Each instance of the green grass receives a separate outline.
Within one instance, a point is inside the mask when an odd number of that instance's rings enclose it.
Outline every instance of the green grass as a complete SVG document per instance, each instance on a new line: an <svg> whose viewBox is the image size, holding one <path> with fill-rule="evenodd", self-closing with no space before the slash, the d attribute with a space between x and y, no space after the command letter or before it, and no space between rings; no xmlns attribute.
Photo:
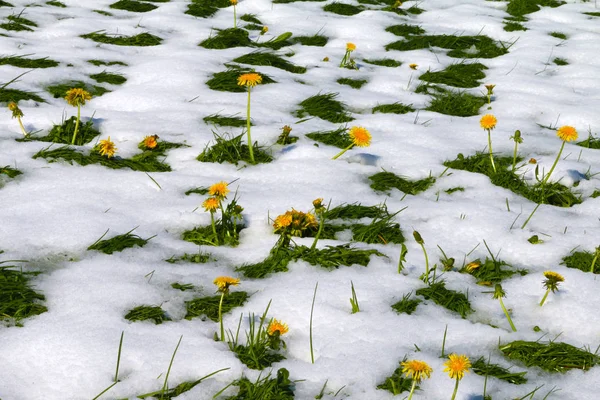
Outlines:
<svg viewBox="0 0 600 400"><path fill-rule="evenodd" d="M262 31L263 27L264 27L263 25L253 24L247 24L242 27L247 30Z"/></svg>
<svg viewBox="0 0 600 400"><path fill-rule="evenodd" d="M406 9L398 8L397 7L393 7L393 5L391 5L386 7L382 8L382 12L383 11L393 12L399 15L405 16L409 16L409 14L416 15L418 15L424 12L425 12L425 10L415 5L412 6Z"/></svg>
<svg viewBox="0 0 600 400"><path fill-rule="evenodd" d="M231 6L230 0L192 0L184 14L191 15L197 17L203 18L207 18L211 17L221 8L226 8Z"/></svg>
<svg viewBox="0 0 600 400"><path fill-rule="evenodd" d="M214 241L215 237L211 225L199 226L188 231L183 232L182 239L184 240L198 245L198 246L202 245L215 246ZM224 227L220 219L215 222L215 228L217 232L217 235L220 239L219 243L223 245L235 247L239 244L239 239L238 241L240 231L246 227L242 224L236 224L236 237L230 237L226 236Z"/></svg>
<svg viewBox="0 0 600 400"><path fill-rule="evenodd" d="M120 85L126 82L127 80L123 75L119 74L103 72L102 73L94 74L90 75L90 77L100 83L107 83L115 85Z"/></svg>
<svg viewBox="0 0 600 400"><path fill-rule="evenodd" d="M503 28L504 30L508 32L519 31L527 31L528 29L520 23L512 21L508 21L510 22L506 22Z"/></svg>
<svg viewBox="0 0 600 400"><path fill-rule="evenodd" d="M583 14L595 17L600 17L600 12L584 12Z"/></svg>
<svg viewBox="0 0 600 400"><path fill-rule="evenodd" d="M336 82L343 85L347 85L355 89L359 89L369 81L367 80L356 79L346 78L339 78Z"/></svg>
<svg viewBox="0 0 600 400"><path fill-rule="evenodd" d="M234 396L228 397L228 400L294 400L294 394L295 384L289 380L289 372L284 368L280 368L277 372L277 378L271 378L271 371L265 376L259 375L254 383L245 377L243 377L233 382L232 384L239 387L238 393Z"/></svg>
<svg viewBox="0 0 600 400"><path fill-rule="evenodd" d="M292 43L299 43L305 46L312 46L321 47L325 46L328 42L328 38L325 36L316 34L311 36L300 36L294 37L289 41Z"/></svg>
<svg viewBox="0 0 600 400"><path fill-rule="evenodd" d="M45 300L45 296L35 291L30 283L31 277L37 275L37 273L31 272L24 272L17 267L13 266L2 266L0 261L0 320L13 319L18 325L20 320L44 313L49 310L41 303Z"/></svg>
<svg viewBox="0 0 600 400"><path fill-rule="evenodd" d="M386 192L394 188L399 190L404 193L414 195L426 190L435 183L435 178L430 176L421 180L413 181L407 179L390 172L384 171L368 177L371 182L370 186L373 190Z"/></svg>
<svg viewBox="0 0 600 400"><path fill-rule="evenodd" d="M519 340L503 345L498 346L502 352L508 359L520 361L527 367L538 367L549 372L559 372L563 373L575 369L587 370L600 363L600 357L585 350L577 348L564 342L556 342L542 343L538 341L532 342Z"/></svg>
<svg viewBox="0 0 600 400"><path fill-rule="evenodd" d="M11 16L7 16L7 20L8 20L14 23L33 27L37 27L38 25L34 22L28 19L19 16L13 15L9 15Z"/></svg>
<svg viewBox="0 0 600 400"><path fill-rule="evenodd" d="M338 95L337 93L327 93L325 94L319 94L310 97L304 100L299 104L300 109L295 112L295 115L300 118L304 118L308 115L314 116L333 123L346 123L355 119L346 111L344 103L335 100Z"/></svg>
<svg viewBox="0 0 600 400"><path fill-rule="evenodd" d="M17 103L22 100L32 100L38 102L43 103L45 102L41 97L34 93L15 89L8 89L0 87L0 103L7 103L13 101Z"/></svg>
<svg viewBox="0 0 600 400"><path fill-rule="evenodd" d="M65 98L67 91L73 88L81 88L87 91L94 97L98 97L110 91L104 87L88 84L82 81L67 81L55 84L46 87L46 90L55 98Z"/></svg>
<svg viewBox="0 0 600 400"><path fill-rule="evenodd" d="M159 306L138 306L128 311L124 318L132 322L141 321L151 320L157 325L167 321L171 320Z"/></svg>
<svg viewBox="0 0 600 400"><path fill-rule="evenodd" d="M579 269L584 272L590 272L591 267L594 257L594 253L586 251L577 251L567 256L562 259L562 264L569 268ZM594 266L593 274L600 274L600 260L597 260Z"/></svg>
<svg viewBox="0 0 600 400"><path fill-rule="evenodd" d="M548 34L551 36L559 39L566 40L568 38L566 34L559 32L552 32Z"/></svg>
<svg viewBox="0 0 600 400"><path fill-rule="evenodd" d="M399 365L394 371L391 376L387 377L383 383L377 385L377 389L384 390L388 391L394 395L398 395L404 392L409 392L412 386L413 382L412 378L408 378L402 373L403 367ZM403 362L407 360L406 356L403 361ZM415 388L419 388L418 384Z"/></svg>
<svg viewBox="0 0 600 400"><path fill-rule="evenodd" d="M50 0L52 1L47 1L45 4L53 6L62 8L66 8L67 6L63 3L58 1L54 1Z"/></svg>
<svg viewBox="0 0 600 400"><path fill-rule="evenodd" d="M476 278L477 284L489 286L496 283L499 283L503 280L511 277L515 274L519 274L523 276L527 274L527 270L516 270L512 268L512 266L501 260L486 258L484 262L478 259L473 261L473 263L478 263L480 266L469 271L467 268L463 267L459 272L469 274Z"/></svg>
<svg viewBox="0 0 600 400"><path fill-rule="evenodd" d="M298 74L302 74L306 72L306 68L295 65L275 54L268 52L253 52L234 59L233 61L238 63L245 64L263 66L270 66L294 73Z"/></svg>
<svg viewBox="0 0 600 400"><path fill-rule="evenodd" d="M171 287L174 289L179 290L184 292L188 290L194 290L195 288L196 287L192 284L184 284L177 282L175 282L171 284Z"/></svg>
<svg viewBox="0 0 600 400"><path fill-rule="evenodd" d="M422 301L417 298L412 298L412 292L410 292L403 296L401 300L392 305L391 308L395 310L396 312L400 314L404 313L409 315L413 313Z"/></svg>
<svg viewBox="0 0 600 400"><path fill-rule="evenodd" d="M92 40L99 43L111 44L121 46L153 46L160 45L163 40L159 37L147 33L143 33L132 36L116 35L109 35L97 32L93 32L88 34L82 35L79 37Z"/></svg>
<svg viewBox="0 0 600 400"><path fill-rule="evenodd" d="M185 302L187 312L185 319L190 320L197 317L201 317L203 319L207 318L215 322L219 322L218 313L219 303L221 298L220 294L219 295L211 296L196 298L190 301ZM222 307L222 314L224 315L230 312L233 308L241 306L245 303L249 296L245 291L233 291L224 297Z"/></svg>
<svg viewBox="0 0 600 400"><path fill-rule="evenodd" d="M462 318L466 318L470 313L474 312L467 297L462 293L447 289L444 282L437 282L425 288L420 289L416 291L416 294L422 296L426 299L430 299L437 304L449 310L460 314Z"/></svg>
<svg viewBox="0 0 600 400"><path fill-rule="evenodd" d="M372 110L372 113L386 113L401 114L405 114L410 112L414 112L416 110L410 105L405 105L401 103L394 103L390 104L383 104L375 106Z"/></svg>
<svg viewBox="0 0 600 400"><path fill-rule="evenodd" d="M199 44L199 46L209 49L225 49L237 47L243 47L252 46L253 42L249 39L249 35L248 31L240 28L231 28L227 29L215 29L216 35L210 37Z"/></svg>
<svg viewBox="0 0 600 400"><path fill-rule="evenodd" d="M243 21L259 25L264 25L257 17L255 14L245 14L241 16L238 18L242 21Z"/></svg>
<svg viewBox="0 0 600 400"><path fill-rule="evenodd" d="M1 0L0 1L0 7L13 7L13 5L5 1Z"/></svg>
<svg viewBox="0 0 600 400"><path fill-rule="evenodd" d="M407 37L411 35L423 35L426 31L419 26L415 25L403 24L395 25L387 27L385 31L393 34L398 36Z"/></svg>
<svg viewBox="0 0 600 400"><path fill-rule="evenodd" d="M92 60L87 60L87 62L96 66L109 66L118 65L123 66L127 66L129 65L125 63L120 61L105 61L97 59L90 59Z"/></svg>
<svg viewBox="0 0 600 400"><path fill-rule="evenodd" d="M472 364L472 372L481 376L487 376L494 377L500 380L518 385L527 383L527 379L525 377L527 371L519 372L511 372L507 369L499 365L490 363L483 357L478 357Z"/></svg>
<svg viewBox="0 0 600 400"><path fill-rule="evenodd" d="M386 205L384 204L369 206L365 206L359 203L354 203L352 204L343 204L330 209L326 211L325 216L326 220L342 219L349 220L347 219L375 218L384 218L389 216Z"/></svg>
<svg viewBox="0 0 600 400"><path fill-rule="evenodd" d="M476 96L462 91L442 90L434 94L426 110L447 115L463 117L474 116L479 114L479 110L486 102L486 98L482 96Z"/></svg>
<svg viewBox="0 0 600 400"><path fill-rule="evenodd" d="M13 67L24 68L49 68L56 67L60 64L56 61L48 59L48 57L40 58L11 57L4 57L0 58L0 65L12 65Z"/></svg>
<svg viewBox="0 0 600 400"><path fill-rule="evenodd" d="M595 198L600 197L600 190L596 189L595 189L593 193L589 196L592 198Z"/></svg>
<svg viewBox="0 0 600 400"><path fill-rule="evenodd" d="M214 73L211 79L206 82L209 88L216 91L222 91L240 93L247 92L247 88L243 86L238 85L237 80L240 75L251 72L256 72L249 69L234 68L230 68L225 71ZM262 84L277 83L271 77L263 73L259 73L262 78Z"/></svg>
<svg viewBox="0 0 600 400"><path fill-rule="evenodd" d="M510 0L507 6L507 11L510 15L520 17L540 10L540 6L549 7L557 7L565 4L565 2L556 0Z"/></svg>
<svg viewBox="0 0 600 400"><path fill-rule="evenodd" d="M101 15L108 16L113 16L113 14L109 12L102 10L94 10L92 11Z"/></svg>
<svg viewBox="0 0 600 400"><path fill-rule="evenodd" d="M237 117L233 115L227 116L223 116L217 113L218 114L213 114L203 118L204 122L208 124L223 126L236 127L246 127L248 121L244 118Z"/></svg>
<svg viewBox="0 0 600 400"><path fill-rule="evenodd" d="M144 2L137 1L133 0L121 0L117 2L110 5L109 7L113 9L124 10L132 12L148 12L153 10L157 8L155 5Z"/></svg>
<svg viewBox="0 0 600 400"><path fill-rule="evenodd" d="M323 6L323 10L325 11L334 13L340 15L350 16L358 14L364 10L364 7L360 6L355 6L351 4L335 2Z"/></svg>
<svg viewBox="0 0 600 400"><path fill-rule="evenodd" d="M245 133L230 138L224 135L220 136L213 131L215 142L211 147L208 143L204 150L196 159L201 162L208 162L221 163L226 162L237 165L241 161L251 163L250 153L248 145L241 143L247 138ZM253 145L254 158L256 163L268 163L274 159L254 142Z"/></svg>
<svg viewBox="0 0 600 400"><path fill-rule="evenodd" d="M23 174L20 170L13 168L9 166L4 166L6 167L0 167L0 175L6 175L7 177L12 179L19 175Z"/></svg>
<svg viewBox="0 0 600 400"><path fill-rule="evenodd" d="M419 79L430 83L439 84L463 88L473 88L481 85L480 80L485 78L485 74L483 71L488 69L486 66L480 63L467 64L463 63L450 65L442 71L432 72L428 71L418 77Z"/></svg>
<svg viewBox="0 0 600 400"><path fill-rule="evenodd" d="M511 156L501 157L494 157L494 161L496 166L496 173L492 168L490 162L488 153L476 153L478 154L466 158L460 153L455 160L443 162L445 166L455 169L484 174L490 178L492 184L505 188L534 202L540 204L548 204L561 207L570 207L576 204L580 204L583 201L568 188L556 182L546 184L543 191L540 183L533 186L528 185L523 179L510 170L513 160Z"/></svg>
<svg viewBox="0 0 600 400"><path fill-rule="evenodd" d="M352 240L371 244L375 243L380 244L396 243L395 244L403 243L405 239L400 228L399 224L392 221L395 214L379 218L375 217L369 225L361 224L355 224L351 225L352 235L353 233Z"/></svg>
<svg viewBox="0 0 600 400"><path fill-rule="evenodd" d="M32 136L21 140L26 142L30 140L66 144L71 144L72 138L76 123L76 117L72 116L60 125L54 125L48 134L48 135L41 137ZM84 122L80 121L79 131L75 143L77 145L83 145L90 142L101 133L94 127L92 119Z"/></svg>
<svg viewBox="0 0 600 400"><path fill-rule="evenodd" d="M273 0L272 3L277 4L286 4L299 1L306 2L321 2L326 0Z"/></svg>
<svg viewBox="0 0 600 400"><path fill-rule="evenodd" d="M569 65L569 63L566 59L557 57L553 59L553 61L556 65L561 66Z"/></svg>
<svg viewBox="0 0 600 400"><path fill-rule="evenodd" d="M330 131L319 131L306 134L306 138L307 137L318 142L337 147L343 149L347 147L352 144L352 142L347 132L348 131L346 127L342 127L338 129Z"/></svg>
<svg viewBox="0 0 600 400"><path fill-rule="evenodd" d="M590 134L586 140L581 141L577 143L577 145L582 147L594 149L600 149L600 138L596 137L595 137Z"/></svg>
<svg viewBox="0 0 600 400"><path fill-rule="evenodd" d="M484 35L470 36L442 35L423 35L421 36L411 36L403 40L391 43L385 46L386 51L392 50L405 51L421 49L427 49L431 47L440 47L445 49L449 49L448 56L458 58L494 58L508 53L508 49L500 42L496 42L492 39ZM477 52L471 52L472 45L476 47Z"/></svg>
<svg viewBox="0 0 600 400"><path fill-rule="evenodd" d="M204 195L208 194L209 190L209 187L196 187L185 192L185 195L195 194Z"/></svg>
<svg viewBox="0 0 600 400"><path fill-rule="evenodd" d="M18 31L16 32L25 31L29 31L33 32L33 29L30 28L25 25L13 22L6 22L8 23L4 23L0 24L0 28L10 31Z"/></svg>
<svg viewBox="0 0 600 400"><path fill-rule="evenodd" d="M385 58L381 59L363 59L364 62L370 64L379 66L390 67L392 68L401 66L403 64L402 63L393 59Z"/></svg>
<svg viewBox="0 0 600 400"><path fill-rule="evenodd" d="M112 254L115 252L120 252L128 248L131 248L137 246L141 247L145 246L152 237L144 239L137 235L131 233L133 230L124 234L115 236L109 239L101 240L104 235L93 244L88 247L87 250L96 250L108 254Z"/></svg>
<svg viewBox="0 0 600 400"><path fill-rule="evenodd" d="M213 259L210 253L198 252L199 253L191 254L186 253L181 256L173 256L164 261L173 264L179 262L185 262L201 264L209 262Z"/></svg>

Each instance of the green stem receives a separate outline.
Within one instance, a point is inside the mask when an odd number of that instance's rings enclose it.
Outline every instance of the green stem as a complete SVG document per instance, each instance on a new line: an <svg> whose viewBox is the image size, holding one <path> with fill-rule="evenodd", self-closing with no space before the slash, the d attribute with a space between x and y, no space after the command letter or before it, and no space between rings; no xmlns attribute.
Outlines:
<svg viewBox="0 0 600 400"><path fill-rule="evenodd" d="M451 400L455 400L460 381L458 377L456 379L456 383L455 385L453 394Z"/></svg>
<svg viewBox="0 0 600 400"><path fill-rule="evenodd" d="M524 229L530 220L541 204L542 203L538 203L532 212L522 226L521 229Z"/></svg>
<svg viewBox="0 0 600 400"><path fill-rule="evenodd" d="M310 249L311 251L315 249L319 238L322 232L324 226L325 218L324 213L321 213L321 219L318 231L317 233Z"/></svg>
<svg viewBox="0 0 600 400"><path fill-rule="evenodd" d="M234 28L237 28L237 22L236 9L236 5L233 6L234 12Z"/></svg>
<svg viewBox="0 0 600 400"><path fill-rule="evenodd" d="M407 400L411 400L415 390L417 383L417 381L413 379L413 381L408 398L407 399Z"/></svg>
<svg viewBox="0 0 600 400"><path fill-rule="evenodd" d="M427 282L428 282L429 278L429 266L428 255L425 248L424 244L421 243L420 245L422 248L424 254L426 266L425 277L424 281Z"/></svg>
<svg viewBox="0 0 600 400"><path fill-rule="evenodd" d="M312 335L313 317L314 307L318 286L318 281L315 286L313 297L312 301L310 318L309 333L310 350L311 358L311 363L314 364L315 360L314 361L313 342L313 333Z"/></svg>
<svg viewBox="0 0 600 400"><path fill-rule="evenodd" d="M491 140L491 129L487 129L488 133L488 142L490 159L492 167L494 171L494 173L496 173L496 169L493 157L492 143Z"/></svg>
<svg viewBox="0 0 600 400"><path fill-rule="evenodd" d="M598 258L598 254L596 254L591 264L590 271L592 273L594 273L594 270L595 264Z"/></svg>
<svg viewBox="0 0 600 400"><path fill-rule="evenodd" d="M518 142L515 141L515 145L513 155L512 173L513 171L514 173L516 166L516 160L517 156Z"/></svg>
<svg viewBox="0 0 600 400"><path fill-rule="evenodd" d="M214 217L214 213L212 210L210 214L211 216L211 224L214 236L215 236L215 241L218 246L218 244L219 242L217 233L216 228Z"/></svg>
<svg viewBox="0 0 600 400"><path fill-rule="evenodd" d="M350 53L347 49L346 52L341 61L339 67L343 67L346 63L350 54Z"/></svg>
<svg viewBox="0 0 600 400"><path fill-rule="evenodd" d="M77 116L76 123L73 136L72 139L72 143L70 144L74 145L75 144L76 136L77 135L80 121L80 109L81 107L79 103L77 106Z"/></svg>
<svg viewBox="0 0 600 400"><path fill-rule="evenodd" d="M540 303L540 308L544 304L550 291L550 289L547 289Z"/></svg>
<svg viewBox="0 0 600 400"><path fill-rule="evenodd" d="M20 126L22 132L25 137L29 136L28 135L28 134L25 129L21 119L21 117L17 117L18 122Z"/></svg>
<svg viewBox="0 0 600 400"><path fill-rule="evenodd" d="M555 159L554 163L551 168L549 172L544 179L541 184L543 186L544 186L546 182L547 182L555 168L559 160L563 150L566 142L564 141L563 141L560 149L556 159Z"/></svg>
<svg viewBox="0 0 600 400"><path fill-rule="evenodd" d="M251 86L248 86L248 92L247 113L247 135L249 151L251 162L253 165L255 162L251 137L251 125L250 114Z"/></svg>
<svg viewBox="0 0 600 400"><path fill-rule="evenodd" d="M347 151L353 147L354 145L354 143L353 143L344 149L339 153L332 158L334 160L335 160L345 153Z"/></svg>
<svg viewBox="0 0 600 400"><path fill-rule="evenodd" d="M223 341L225 340L224 335L224 328L222 316L222 306L225 293L226 292L222 292L219 304L218 314L220 325L220 340Z"/></svg>
<svg viewBox="0 0 600 400"><path fill-rule="evenodd" d="M505 306L501 297L499 297L499 301L505 315L510 325L512 330L515 332L517 331L516 327L515 327Z"/></svg>

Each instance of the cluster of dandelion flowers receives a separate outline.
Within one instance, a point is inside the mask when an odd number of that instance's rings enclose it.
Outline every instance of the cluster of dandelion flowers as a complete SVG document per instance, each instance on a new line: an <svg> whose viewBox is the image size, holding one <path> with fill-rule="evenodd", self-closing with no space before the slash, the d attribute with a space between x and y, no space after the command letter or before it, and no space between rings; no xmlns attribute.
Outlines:
<svg viewBox="0 0 600 400"><path fill-rule="evenodd" d="M215 279L213 283L217 286L217 290L222 293L228 293L229 291L229 287L231 286L235 286L239 285L240 281L239 279L227 276L220 276Z"/></svg>
<svg viewBox="0 0 600 400"><path fill-rule="evenodd" d="M288 332L290 330L289 329L288 325L276 319L272 319L268 326L267 331L268 335L271 336L281 336Z"/></svg>
<svg viewBox="0 0 600 400"><path fill-rule="evenodd" d="M262 77L260 74L256 73L247 73L239 76L237 82L239 86L253 87L257 85L262 83Z"/></svg>
<svg viewBox="0 0 600 400"><path fill-rule="evenodd" d="M92 97L90 93L81 88L74 88L67 91L66 94L65 99L70 106L76 106L85 105L86 101L91 100Z"/></svg>
<svg viewBox="0 0 600 400"><path fill-rule="evenodd" d="M202 204L202 205L206 211L213 213L214 212L218 209L220 204L219 199L218 199L214 197L208 197Z"/></svg>
<svg viewBox="0 0 600 400"><path fill-rule="evenodd" d="M208 194L210 195L220 199L224 199L229 192L228 185L226 182L222 181L219 182L210 186Z"/></svg>
<svg viewBox="0 0 600 400"><path fill-rule="evenodd" d="M115 145L111 140L109 135L109 137L105 140L100 140L97 148L100 155L105 156L107 156L107 158L112 158L115 154L117 149Z"/></svg>
<svg viewBox="0 0 600 400"><path fill-rule="evenodd" d="M572 141L577 140L578 136L578 134L575 128L574 127L565 125L565 126L560 127L557 131L557 136L562 140L565 142L569 142Z"/></svg>
<svg viewBox="0 0 600 400"><path fill-rule="evenodd" d="M147 136L143 139L142 143L144 148L149 149L155 149L158 144L159 135L151 135L151 136Z"/></svg>
<svg viewBox="0 0 600 400"><path fill-rule="evenodd" d="M480 121L480 125L483 129L488 130L493 130L497 124L497 120L495 116L491 114L487 114L483 116L482 117Z"/></svg>

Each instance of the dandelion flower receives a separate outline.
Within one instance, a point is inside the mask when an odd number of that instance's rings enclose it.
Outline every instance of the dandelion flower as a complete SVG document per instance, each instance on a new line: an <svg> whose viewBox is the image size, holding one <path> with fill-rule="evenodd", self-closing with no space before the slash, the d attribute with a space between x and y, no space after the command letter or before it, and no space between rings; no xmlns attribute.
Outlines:
<svg viewBox="0 0 600 400"><path fill-rule="evenodd" d="M461 380L464 376L465 372L469 372L469 368L471 367L471 363L468 357L464 355L450 354L449 356L449 360L444 363L445 368L443 372L447 372L450 378L455 379Z"/></svg>
<svg viewBox="0 0 600 400"><path fill-rule="evenodd" d="M486 85L484 85L487 90L488 95L492 95L493 93L493 89L494 89L496 85L490 84Z"/></svg>
<svg viewBox="0 0 600 400"><path fill-rule="evenodd" d="M67 91L66 94L65 99L69 105L74 106L85 105L86 101L92 98L91 94L83 89L79 88L74 88Z"/></svg>
<svg viewBox="0 0 600 400"><path fill-rule="evenodd" d="M238 0L230 0L230 4L235 6L236 5L238 4Z"/></svg>
<svg viewBox="0 0 600 400"><path fill-rule="evenodd" d="M221 181L217 183L212 185L209 189L209 195L214 196L220 199L224 199L229 192L228 185L225 181Z"/></svg>
<svg viewBox="0 0 600 400"><path fill-rule="evenodd" d="M477 269L481 266L481 263L477 261L473 261L465 266L465 268L467 271L467 272L471 273Z"/></svg>
<svg viewBox="0 0 600 400"><path fill-rule="evenodd" d="M156 148L157 144L158 144L157 139L159 138L158 135L153 135L149 136L146 136L143 140L143 146L148 149L152 149Z"/></svg>
<svg viewBox="0 0 600 400"><path fill-rule="evenodd" d="M107 140L100 140L98 146L98 151L100 155L104 156L106 155L108 159L109 158L113 157L116 152L117 149L114 143L110 139L110 135Z"/></svg>
<svg viewBox="0 0 600 400"><path fill-rule="evenodd" d="M571 126L565 126L567 125L560 127L557 131L557 136L562 140L566 142L574 141L578 138L578 134L575 128Z"/></svg>
<svg viewBox="0 0 600 400"><path fill-rule="evenodd" d="M208 197L202 204L205 210L211 212L215 212L218 208L220 203L218 199L214 197Z"/></svg>
<svg viewBox="0 0 600 400"><path fill-rule="evenodd" d="M263 26L262 31L261 29L261 34L263 34L263 35L267 33L269 29L268 26Z"/></svg>
<svg viewBox="0 0 600 400"><path fill-rule="evenodd" d="M361 147L368 147L370 144L371 136L368 130L362 127L355 126L350 129L349 134L350 138L354 145Z"/></svg>
<svg viewBox="0 0 600 400"><path fill-rule="evenodd" d="M410 65L409 63L409 68L413 70L416 70L418 66L418 64L412 63Z"/></svg>
<svg viewBox="0 0 600 400"><path fill-rule="evenodd" d="M239 86L253 87L262 82L262 77L260 74L254 73L247 73L239 76L237 81Z"/></svg>
<svg viewBox="0 0 600 400"><path fill-rule="evenodd" d="M273 319L269 324L267 330L268 336L272 336L276 335L281 336L288 332L290 330L289 329L288 325L276 319Z"/></svg>
<svg viewBox="0 0 600 400"><path fill-rule="evenodd" d="M356 49L356 45L354 43L348 42L346 45L346 50L350 52L354 51Z"/></svg>
<svg viewBox="0 0 600 400"><path fill-rule="evenodd" d="M287 212L286 213L278 216L275 220L273 225L276 231L286 227L290 226L292 222L292 214Z"/></svg>
<svg viewBox="0 0 600 400"><path fill-rule="evenodd" d="M486 130L492 130L496 127L497 120L495 116L491 114L486 114L481 118L480 123L481 127Z"/></svg>
<svg viewBox="0 0 600 400"><path fill-rule="evenodd" d="M19 118L24 116L23 112L21 110L15 102L9 102L8 104L8 108L12 113L12 118Z"/></svg>
<svg viewBox="0 0 600 400"><path fill-rule="evenodd" d="M401 363L402 368L403 366L402 372L408 377L420 383L424 378L430 378L430 375L433 370L426 362L417 360L409 360Z"/></svg>
<svg viewBox="0 0 600 400"><path fill-rule="evenodd" d="M239 279L230 277L228 276L220 276L215 279L213 283L217 286L219 292L225 293L229 291L229 287L231 286L235 286L239 285L240 281Z"/></svg>
<svg viewBox="0 0 600 400"><path fill-rule="evenodd" d="M543 274L546 279L542 282L545 288L554 292L558 290L558 284L562 282L565 280L563 276L555 272L551 271L545 271Z"/></svg>

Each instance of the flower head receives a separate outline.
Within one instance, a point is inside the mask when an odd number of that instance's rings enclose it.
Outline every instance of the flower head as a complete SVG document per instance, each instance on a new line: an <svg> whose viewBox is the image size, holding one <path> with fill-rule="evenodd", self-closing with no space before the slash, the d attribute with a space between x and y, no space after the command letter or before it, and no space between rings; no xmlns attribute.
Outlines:
<svg viewBox="0 0 600 400"><path fill-rule="evenodd" d="M410 361L401 362L402 370L406 377L408 377L420 383L424 378L430 378L430 375L433 370L426 362L417 360L408 360Z"/></svg>
<svg viewBox="0 0 600 400"><path fill-rule="evenodd" d="M368 130L362 127L355 126L350 129L348 134L354 145L361 147L369 147L371 139L371 135Z"/></svg>
<svg viewBox="0 0 600 400"><path fill-rule="evenodd" d="M318 222L313 214L309 213L306 213L292 209L281 215L276 218L274 224L274 233L288 234L292 236L303 237L305 231L317 228L318 226Z"/></svg>
<svg viewBox="0 0 600 400"><path fill-rule="evenodd" d="M494 89L496 85L490 84L486 85L485 86L486 90L487 88L487 93L488 95L492 95L493 93L493 89Z"/></svg>
<svg viewBox="0 0 600 400"><path fill-rule="evenodd" d="M214 196L219 199L224 199L229 192L228 185L226 182L222 181L219 182L210 186L209 191L209 195Z"/></svg>
<svg viewBox="0 0 600 400"><path fill-rule="evenodd" d="M444 363L445 368L444 371L448 373L450 378L455 379L461 380L464 376L464 372L469 372L469 368L471 367L471 363L468 357L464 355L450 354L448 358L450 359Z"/></svg>
<svg viewBox="0 0 600 400"><path fill-rule="evenodd" d="M220 203L219 199L214 197L208 197L202 204L206 211L208 211L212 213L216 211L219 207Z"/></svg>
<svg viewBox="0 0 600 400"><path fill-rule="evenodd" d="M467 272L471 273L477 269L481 266L481 262L479 261L473 261L466 265L465 268L467 271Z"/></svg>
<svg viewBox="0 0 600 400"><path fill-rule="evenodd" d="M269 29L268 26L263 26L263 27L260 34L263 35L267 33Z"/></svg>
<svg viewBox="0 0 600 400"><path fill-rule="evenodd" d="M276 319L272 319L269 324L267 330L268 335L271 336L281 336L288 332L290 330L289 329L288 325Z"/></svg>
<svg viewBox="0 0 600 400"><path fill-rule="evenodd" d="M110 136L105 140L100 140L98 145L97 148L98 151L102 156L106 155L108 159L109 158L113 157L116 152L117 149L114 143L110 140Z"/></svg>
<svg viewBox="0 0 600 400"><path fill-rule="evenodd" d="M531 159L527 162L530 164L537 164L537 160L534 158L529 158Z"/></svg>
<svg viewBox="0 0 600 400"><path fill-rule="evenodd" d="M312 203L316 213L320 213L324 211L325 211L325 207L322 202L323 202L323 198L318 198L314 200L313 201Z"/></svg>
<svg viewBox="0 0 600 400"><path fill-rule="evenodd" d="M497 121L496 117L494 115L490 114L486 114L481 118L480 123L480 124L483 129L490 130L494 129L496 125Z"/></svg>
<svg viewBox="0 0 600 400"><path fill-rule="evenodd" d="M277 231L287 227L291 225L292 221L292 217L291 213L287 212L286 213L278 216L275 220L273 225L275 230Z"/></svg>
<svg viewBox="0 0 600 400"><path fill-rule="evenodd" d="M230 0L230 4L234 6L238 4L238 0Z"/></svg>
<svg viewBox="0 0 600 400"><path fill-rule="evenodd" d="M262 82L262 77L260 74L256 73L247 73L239 76L237 81L239 86L253 87Z"/></svg>
<svg viewBox="0 0 600 400"><path fill-rule="evenodd" d="M346 45L346 50L349 52L351 52L355 50L356 49L356 45L354 43L348 42Z"/></svg>
<svg viewBox="0 0 600 400"><path fill-rule="evenodd" d="M79 88L72 88L66 92L65 99L69 105L77 107L81 105L85 105L86 101L92 98L91 94L83 89Z"/></svg>
<svg viewBox="0 0 600 400"><path fill-rule="evenodd" d="M494 289L493 295L493 299L500 299L507 296L506 295L506 294L501 285L502 284L495 284Z"/></svg>
<svg viewBox="0 0 600 400"><path fill-rule="evenodd" d="M412 63L410 65L409 63L409 68L413 70L416 70L418 68L418 64Z"/></svg>
<svg viewBox="0 0 600 400"><path fill-rule="evenodd" d="M553 292L557 291L559 283L564 282L564 277L561 275L555 272L551 271L546 271L543 273L546 279L543 282L544 287L545 287Z"/></svg>
<svg viewBox="0 0 600 400"><path fill-rule="evenodd" d="M578 134L575 128L571 126L565 126L567 125L560 127L557 131L557 136L562 140L566 142L574 141L578 138Z"/></svg>
<svg viewBox="0 0 600 400"><path fill-rule="evenodd" d="M8 104L8 108L12 113L12 118L18 118L23 117L23 113L20 108L19 108L17 103L13 102L9 102Z"/></svg>
<svg viewBox="0 0 600 400"><path fill-rule="evenodd" d="M510 139L514 140L515 143L523 143L523 141L520 130L516 130L513 136L510 137Z"/></svg>
<svg viewBox="0 0 600 400"><path fill-rule="evenodd" d="M222 293L226 293L225 294L229 293L229 287L231 286L235 286L239 285L240 281L239 279L226 276L220 276L215 279L213 283L217 286L217 290Z"/></svg>
<svg viewBox="0 0 600 400"><path fill-rule="evenodd" d="M157 144L158 144L157 139L160 137L157 135L150 135L152 136L147 136L144 138L142 143L145 148L148 149L152 149L156 148Z"/></svg>

